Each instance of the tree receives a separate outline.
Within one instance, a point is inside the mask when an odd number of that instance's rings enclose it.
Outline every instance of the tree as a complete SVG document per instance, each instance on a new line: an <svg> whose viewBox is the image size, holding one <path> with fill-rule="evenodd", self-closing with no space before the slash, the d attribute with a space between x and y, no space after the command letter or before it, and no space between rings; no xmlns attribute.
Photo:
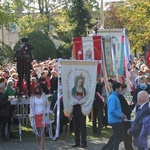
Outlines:
<svg viewBox="0 0 150 150"><path fill-rule="evenodd" d="M149 0L140 1L134 0L128 0L125 4L120 6L114 5L105 13L105 19L106 17L105 24L105 28L126 28L130 42L132 51L136 51L140 53L142 52L142 46L144 46L150 43L150 38L149 40L150 34L150 5Z"/></svg>
<svg viewBox="0 0 150 150"><path fill-rule="evenodd" d="M5 0L0 3L0 27L2 31L3 32L3 28L5 27L7 27L5 28L9 30L10 24L13 25L10 23L17 23L17 17L15 9L16 11L16 4L18 4L18 0L8 1L10 0ZM0 40L0 55L1 53L0 59L0 63L2 66L3 60L7 58L9 62L13 60L14 52L11 48L11 47L5 44L3 40L3 33L2 34L2 40Z"/></svg>
<svg viewBox="0 0 150 150"><path fill-rule="evenodd" d="M76 1L77 0L72 0L72 4L70 8L70 10L68 10L68 19L70 20L68 20L72 28L73 33L73 37L84 36L86 36L87 32L86 34L86 24L90 24L91 16L91 15L87 8L85 4L85 1L84 0L80 0Z"/></svg>
<svg viewBox="0 0 150 150"><path fill-rule="evenodd" d="M28 0L24 6L24 11L28 12L25 15L25 13L22 15L24 16L19 19L19 23L21 27L19 33L20 36L24 36L24 35L29 33L33 31L40 30L41 30L47 35L51 35L51 27L56 25L53 19L53 10L54 8L60 6L58 5L52 5L54 4L50 3L50 0L38 0L32 1L34 0Z"/></svg>
<svg viewBox="0 0 150 150"><path fill-rule="evenodd" d="M95 0L93 1L95 2L84 0L78 0L80 1L71 0L71 1L64 3L64 4L61 10L57 9L55 11L56 14L59 14L54 18L57 23L57 24L54 30L55 36L56 38L60 40L60 45L58 48L58 50L62 53L62 57L66 58L70 58L71 54L72 40L73 37L82 36L86 36L87 34L87 27L92 27L94 23L98 20L94 21L90 19L92 18L91 16L92 8L97 6L98 5L94 6L96 4ZM93 24L90 22L94 22Z"/></svg>
<svg viewBox="0 0 150 150"><path fill-rule="evenodd" d="M51 17L46 16L48 15L42 14L32 14L28 15L25 15L21 18L19 20L19 25L21 26L19 31L19 35L20 37L25 36L30 33L30 32L35 31L41 30L42 31L47 35L51 35L51 31L50 26L53 26L55 24L53 18Z"/></svg>
<svg viewBox="0 0 150 150"><path fill-rule="evenodd" d="M32 51L33 57L34 59L41 60L45 60L49 58L49 57L54 58L56 58L56 50L55 45L51 39L41 31L34 31L28 34L29 41L33 44L33 46L34 50Z"/></svg>
<svg viewBox="0 0 150 150"><path fill-rule="evenodd" d="M11 48L11 47L7 45L2 42L0 42L0 54L1 52L0 61L0 65L2 65L4 60L5 60L7 57L8 61L13 61L14 52Z"/></svg>
<svg viewBox="0 0 150 150"><path fill-rule="evenodd" d="M57 25L54 30L55 32L53 33L53 37L57 40L61 41L60 42L58 49L58 50L62 55L63 58L70 58L71 54L70 56L71 46L72 38L73 36L72 27L68 21L68 17L66 8L62 9L60 13L58 10L57 14L61 14L59 15L55 18L55 20L57 23ZM62 54L65 53L65 56Z"/></svg>
<svg viewBox="0 0 150 150"><path fill-rule="evenodd" d="M16 12L14 12L12 3L5 1L1 3L0 4L0 24L1 26L5 26L5 27L11 22L12 22L16 21L15 16L16 18L15 13Z"/></svg>

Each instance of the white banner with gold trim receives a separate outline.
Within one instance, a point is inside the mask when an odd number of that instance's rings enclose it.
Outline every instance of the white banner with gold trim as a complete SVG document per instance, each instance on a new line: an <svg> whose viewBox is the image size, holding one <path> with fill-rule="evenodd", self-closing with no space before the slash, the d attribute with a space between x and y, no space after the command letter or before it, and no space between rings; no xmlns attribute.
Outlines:
<svg viewBox="0 0 150 150"><path fill-rule="evenodd" d="M97 71L97 66L98 62L97 61L89 60L91 61L75 60L63 60L59 63L61 63L61 72L62 84L63 98L64 108L67 114L68 114L72 113L73 107L73 105L80 104L82 109L82 113L85 115L89 114L90 110L91 110L92 106L94 100L96 83Z"/></svg>

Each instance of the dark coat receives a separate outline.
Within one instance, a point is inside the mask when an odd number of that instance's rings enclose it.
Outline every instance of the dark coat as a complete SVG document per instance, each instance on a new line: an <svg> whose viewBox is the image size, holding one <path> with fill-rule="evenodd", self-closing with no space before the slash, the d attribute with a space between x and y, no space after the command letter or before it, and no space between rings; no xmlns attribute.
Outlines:
<svg viewBox="0 0 150 150"><path fill-rule="evenodd" d="M46 84L42 83L38 84L40 85L43 91L46 95L50 94L50 92Z"/></svg>
<svg viewBox="0 0 150 150"><path fill-rule="evenodd" d="M128 117L126 118L130 120L130 116L132 112L132 110L128 104L125 98L122 94L119 94L118 97L119 98L122 110L122 112Z"/></svg>
<svg viewBox="0 0 150 150"><path fill-rule="evenodd" d="M50 79L51 89L51 90L52 95L54 91L57 90L58 84L58 77L53 77Z"/></svg>
<svg viewBox="0 0 150 150"><path fill-rule="evenodd" d="M140 144L143 145L144 148L148 148L148 142L147 144L148 140L147 137L148 139L148 134L150 137L150 115L146 117L145 117L143 121L143 124L142 129L140 133L139 140ZM150 150L150 147L149 148Z"/></svg>
<svg viewBox="0 0 150 150"><path fill-rule="evenodd" d="M100 110L102 110L104 106L104 102L99 93L97 91L95 94L95 98L93 104L93 109Z"/></svg>
<svg viewBox="0 0 150 150"><path fill-rule="evenodd" d="M133 142L134 146L138 147L139 148L143 148L141 144L140 144L138 139L140 132L142 128L143 123L143 119L147 116L150 115L150 111L149 104L148 102L146 103L145 103L143 107L138 109L135 120L134 121L130 129L129 130L129 134L133 136L134 136L134 138Z"/></svg>
<svg viewBox="0 0 150 150"><path fill-rule="evenodd" d="M0 117L10 117L11 115L11 105L9 100L8 102L8 96L5 94L1 92L0 93Z"/></svg>

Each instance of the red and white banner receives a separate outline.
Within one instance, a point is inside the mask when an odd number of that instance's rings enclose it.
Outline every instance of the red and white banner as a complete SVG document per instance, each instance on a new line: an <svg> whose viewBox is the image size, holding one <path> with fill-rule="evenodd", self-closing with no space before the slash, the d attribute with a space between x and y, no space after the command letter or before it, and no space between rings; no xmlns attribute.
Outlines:
<svg viewBox="0 0 150 150"><path fill-rule="evenodd" d="M102 56L102 37L100 36L94 36L90 37L77 37L73 39L72 57L73 58L77 60L101 60ZM98 67L98 74L100 74L100 64Z"/></svg>

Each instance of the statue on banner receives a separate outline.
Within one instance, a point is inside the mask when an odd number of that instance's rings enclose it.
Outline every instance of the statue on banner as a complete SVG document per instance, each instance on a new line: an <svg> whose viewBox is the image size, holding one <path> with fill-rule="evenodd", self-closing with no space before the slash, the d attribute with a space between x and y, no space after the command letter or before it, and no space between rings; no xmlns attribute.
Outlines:
<svg viewBox="0 0 150 150"><path fill-rule="evenodd" d="M85 78L82 74L82 72L80 75L76 76L74 81L75 85L72 89L72 96L78 100L79 101L85 97L86 95L86 89L84 87L84 82Z"/></svg>
<svg viewBox="0 0 150 150"><path fill-rule="evenodd" d="M92 50L91 52L90 47L85 53L85 60L92 60Z"/></svg>

